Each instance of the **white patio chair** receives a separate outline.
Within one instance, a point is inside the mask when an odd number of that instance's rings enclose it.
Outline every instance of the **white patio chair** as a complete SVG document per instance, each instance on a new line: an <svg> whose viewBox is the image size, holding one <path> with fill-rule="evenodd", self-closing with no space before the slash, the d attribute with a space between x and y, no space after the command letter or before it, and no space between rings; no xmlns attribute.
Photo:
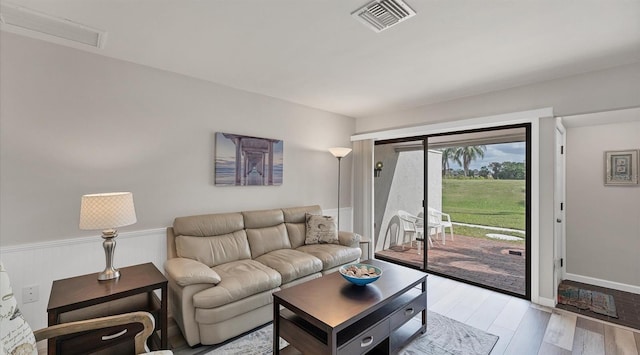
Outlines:
<svg viewBox="0 0 640 355"><path fill-rule="evenodd" d="M416 236L417 243L424 242L425 238L424 229L424 216L423 212L419 212L417 216L416 224L416 228L419 232L418 238ZM433 247L433 242L430 236L434 234L433 231L436 230L437 232L437 226L428 225L429 229L429 232L426 236L430 246ZM419 254L422 249L420 243L417 246Z"/></svg>
<svg viewBox="0 0 640 355"><path fill-rule="evenodd" d="M424 219L420 216L416 216L400 209L397 214L400 220L402 225L403 235L403 242L411 242L415 239L416 241L420 242L424 241ZM431 246L433 246L433 242L428 234L428 239ZM422 250L419 244L418 246L418 250Z"/></svg>
<svg viewBox="0 0 640 355"><path fill-rule="evenodd" d="M436 225L440 226L442 234L442 238L443 246L446 242L446 234L445 229L448 228L450 229L451 240L454 240L453 230L453 226L449 214L439 211L432 207L428 207L428 219L429 225Z"/></svg>

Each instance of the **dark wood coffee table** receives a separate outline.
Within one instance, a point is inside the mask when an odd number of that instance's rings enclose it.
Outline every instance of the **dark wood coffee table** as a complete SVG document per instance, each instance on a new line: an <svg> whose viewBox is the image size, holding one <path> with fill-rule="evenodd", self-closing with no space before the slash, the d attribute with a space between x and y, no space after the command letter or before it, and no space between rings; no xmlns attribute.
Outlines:
<svg viewBox="0 0 640 355"><path fill-rule="evenodd" d="M337 272L274 293L274 336L273 353L279 354L279 336L289 342L290 346L305 354L337 354L394 353L417 336L426 332L426 273L416 270L377 260L365 261L383 269L383 275L374 283L364 286L352 285ZM421 322L416 321L408 322L421 312ZM291 352L290 347L286 352Z"/></svg>

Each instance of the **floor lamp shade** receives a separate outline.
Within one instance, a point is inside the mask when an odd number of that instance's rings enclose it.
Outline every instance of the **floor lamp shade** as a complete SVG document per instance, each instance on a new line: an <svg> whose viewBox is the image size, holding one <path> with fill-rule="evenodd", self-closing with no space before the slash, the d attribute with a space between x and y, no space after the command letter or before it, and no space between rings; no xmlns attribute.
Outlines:
<svg viewBox="0 0 640 355"><path fill-rule="evenodd" d="M113 257L116 243L114 239L118 236L116 228L133 224L137 221L132 193L128 192L117 192L115 193L108 193L84 195L81 200L80 219L79 227L83 230L102 230L103 246L105 251L106 263L106 267L104 271L98 275L98 280L107 280L117 278L121 275L118 270L113 268Z"/></svg>
<svg viewBox="0 0 640 355"><path fill-rule="evenodd" d="M347 156L352 150L351 148L335 147L333 148L329 148L329 151L337 158L341 158Z"/></svg>

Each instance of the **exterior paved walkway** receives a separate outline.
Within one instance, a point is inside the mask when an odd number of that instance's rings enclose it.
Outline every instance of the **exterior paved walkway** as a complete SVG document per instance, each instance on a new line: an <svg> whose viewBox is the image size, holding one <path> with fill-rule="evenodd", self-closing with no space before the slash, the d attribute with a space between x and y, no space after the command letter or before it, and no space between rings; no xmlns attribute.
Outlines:
<svg viewBox="0 0 640 355"><path fill-rule="evenodd" d="M441 239L433 239L435 245L428 250L428 271L436 272L447 275L523 295L525 294L525 242L512 242L470 237L455 234L453 242L448 235L444 246ZM406 245L404 249L398 248L376 252L376 256L408 263L421 268L423 257L418 251L415 241L412 246ZM523 255L512 255L509 251L519 252Z"/></svg>

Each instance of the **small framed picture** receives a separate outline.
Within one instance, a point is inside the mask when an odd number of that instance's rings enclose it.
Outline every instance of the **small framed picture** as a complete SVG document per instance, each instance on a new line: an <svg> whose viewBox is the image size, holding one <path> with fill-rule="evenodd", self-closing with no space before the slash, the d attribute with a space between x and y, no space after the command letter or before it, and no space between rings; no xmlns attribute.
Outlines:
<svg viewBox="0 0 640 355"><path fill-rule="evenodd" d="M638 184L638 164L640 163L638 160L638 150L626 150L624 151L605 151L604 155L605 167L605 185L633 185Z"/></svg>

